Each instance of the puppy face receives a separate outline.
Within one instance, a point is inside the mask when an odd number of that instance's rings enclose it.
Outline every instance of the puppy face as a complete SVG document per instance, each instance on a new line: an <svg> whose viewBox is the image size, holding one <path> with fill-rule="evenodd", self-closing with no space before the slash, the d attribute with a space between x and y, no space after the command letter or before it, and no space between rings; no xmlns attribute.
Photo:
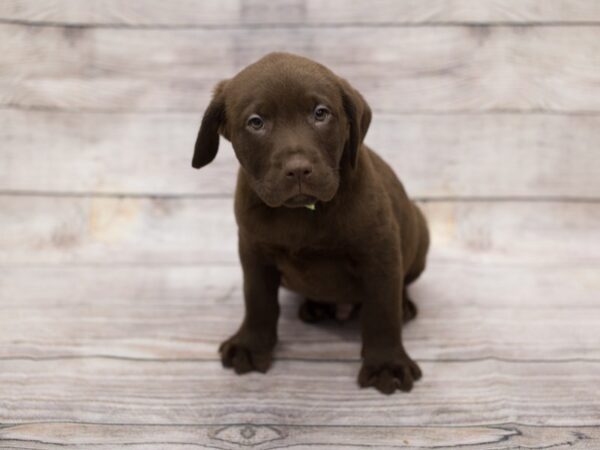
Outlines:
<svg viewBox="0 0 600 450"><path fill-rule="evenodd" d="M362 97L344 81L319 64L298 56L278 53L269 55L243 70L231 80L221 82L216 88L214 97L205 114L196 144L193 166L200 167L211 161L217 152L219 133L231 141L237 157L253 189L266 204L272 207L298 207L331 200L337 192L341 172L346 166L350 169L355 166L357 152L370 122L370 110Z"/></svg>

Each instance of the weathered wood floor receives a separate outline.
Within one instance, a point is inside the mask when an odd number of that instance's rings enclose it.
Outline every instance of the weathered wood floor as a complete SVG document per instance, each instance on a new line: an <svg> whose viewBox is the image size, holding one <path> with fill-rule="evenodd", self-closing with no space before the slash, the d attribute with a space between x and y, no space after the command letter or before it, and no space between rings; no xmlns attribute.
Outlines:
<svg viewBox="0 0 600 450"><path fill-rule="evenodd" d="M195 1L43 0L3 0L0 4L0 448L341 448L600 449L600 4L594 0L397 1ZM366 141L390 161L429 219L434 239L429 268L411 292L421 312L405 331L406 346L425 372L413 392L388 397L356 387L360 345L357 323L310 326L296 320L297 297L282 290L282 317L275 365L267 375L236 376L221 368L216 352L219 343L237 329L242 313L241 274L237 259L231 195L236 165L230 146L224 143L214 164L197 173L189 167L198 122L214 83L275 48L299 52L326 63L357 86L374 108L374 120Z"/></svg>

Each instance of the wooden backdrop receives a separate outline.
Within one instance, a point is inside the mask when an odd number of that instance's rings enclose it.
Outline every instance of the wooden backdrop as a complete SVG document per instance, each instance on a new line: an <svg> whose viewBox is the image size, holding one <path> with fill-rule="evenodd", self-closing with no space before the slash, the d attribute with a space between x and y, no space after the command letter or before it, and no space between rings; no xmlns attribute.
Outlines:
<svg viewBox="0 0 600 450"><path fill-rule="evenodd" d="M1 0L0 5L0 445L4 448L98 447L115 448L281 448L366 447L385 448L600 448L600 3L596 0L373 0L365 1L267 0ZM236 376L221 368L215 349L237 327L243 310L231 198L236 164L230 145L223 145L214 163L200 172L189 167L199 120L215 83L272 50L286 50L315 58L354 83L375 111L367 142L389 161L426 212L434 237L429 269L412 291L421 315L404 332L408 350L425 371L414 392L387 397L356 387L360 345L357 324L312 327L296 321L297 297L282 292L283 313L276 364L268 375Z"/></svg>

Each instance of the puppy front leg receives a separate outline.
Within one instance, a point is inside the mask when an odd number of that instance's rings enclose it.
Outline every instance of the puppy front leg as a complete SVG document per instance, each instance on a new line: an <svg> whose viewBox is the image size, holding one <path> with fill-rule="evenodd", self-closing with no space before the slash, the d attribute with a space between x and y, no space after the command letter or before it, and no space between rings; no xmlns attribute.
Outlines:
<svg viewBox="0 0 600 450"><path fill-rule="evenodd" d="M261 255L259 250L244 242L240 236L239 249L244 278L245 317L238 331L221 345L219 349L223 365L234 369L236 373L241 374L253 371L266 372L270 367L272 360L272 353L277 340L277 323L279 315L278 292L280 281L280 273L274 265L268 263Z"/></svg>
<svg viewBox="0 0 600 450"><path fill-rule="evenodd" d="M421 371L417 364L408 356L404 348L401 335L402 319L402 297L403 289L400 269L397 264L387 264L383 267L378 265L373 266L379 270L371 271L366 280L365 291L366 296L363 301L361 313L362 351L363 364L359 374L358 381L361 387L374 387L382 393L391 394L397 389L404 391L411 391L414 382L421 377Z"/></svg>

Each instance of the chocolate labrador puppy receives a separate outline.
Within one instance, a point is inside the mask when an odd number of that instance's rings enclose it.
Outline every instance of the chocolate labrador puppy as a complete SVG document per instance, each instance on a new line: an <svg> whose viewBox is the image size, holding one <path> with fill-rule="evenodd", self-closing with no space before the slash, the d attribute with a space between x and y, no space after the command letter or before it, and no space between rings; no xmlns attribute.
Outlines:
<svg viewBox="0 0 600 450"><path fill-rule="evenodd" d="M220 82L203 117L195 146L192 166L199 169L212 161L217 153L220 135L231 141L240 165L235 196L235 213L239 229L239 252L244 275L245 317L238 331L220 346L222 364L241 374L251 371L266 372L270 366L277 337L277 323L279 314L278 289L280 285L299 293L306 299L299 311L301 319L311 322L331 316L347 317L350 309L360 307L363 364L357 379L361 387L371 386L388 395L396 390L409 391L421 374L419 367L406 353L401 338L402 324L416 316L416 308L407 295L406 287L424 271L429 238L426 222L416 205L409 200L403 187L391 168L362 142L371 121L371 110L362 96L345 81L320 64L299 56L273 52L246 68L231 79Z"/></svg>

